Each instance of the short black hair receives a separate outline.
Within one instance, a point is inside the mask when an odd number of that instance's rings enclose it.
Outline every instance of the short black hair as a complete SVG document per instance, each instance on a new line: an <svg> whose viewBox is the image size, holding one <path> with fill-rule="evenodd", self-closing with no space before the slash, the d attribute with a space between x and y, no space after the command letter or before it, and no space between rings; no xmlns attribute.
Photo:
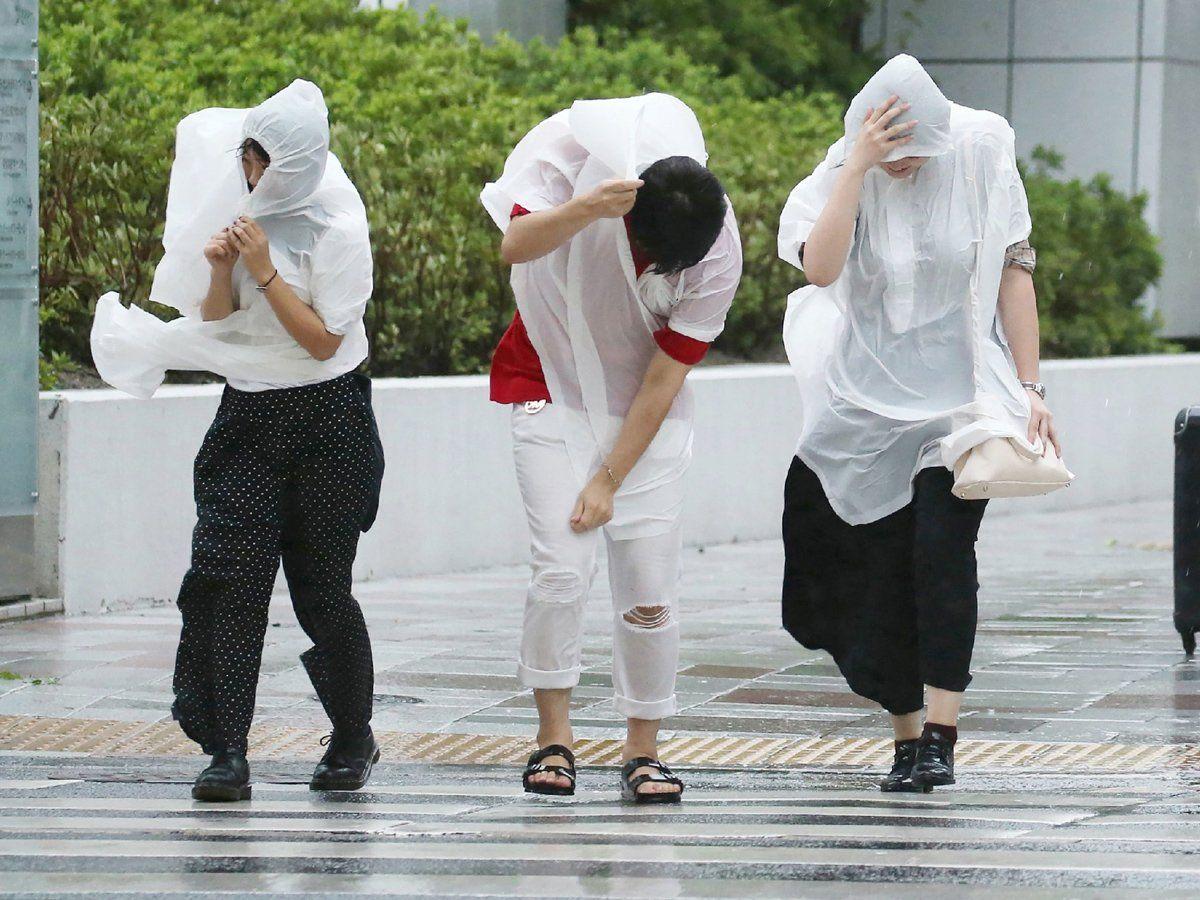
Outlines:
<svg viewBox="0 0 1200 900"><path fill-rule="evenodd" d="M654 262L654 272L666 275L676 274L699 263L712 247L720 233L726 213L725 191L716 176L700 163L687 156L674 156L659 160L643 171L639 177L645 183L638 190L635 203L629 215L631 229L636 243Z"/></svg>

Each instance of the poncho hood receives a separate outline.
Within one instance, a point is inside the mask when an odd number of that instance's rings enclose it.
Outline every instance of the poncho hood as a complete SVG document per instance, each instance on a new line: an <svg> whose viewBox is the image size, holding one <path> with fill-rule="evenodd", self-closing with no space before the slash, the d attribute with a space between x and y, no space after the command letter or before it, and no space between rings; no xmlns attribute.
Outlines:
<svg viewBox="0 0 1200 900"><path fill-rule="evenodd" d="M655 162L672 156L687 156L704 165L708 157L700 124L690 107L678 98L662 93L651 93L635 97L576 101L568 112L569 127L577 142L619 177L634 178Z"/></svg>
<svg viewBox="0 0 1200 900"><path fill-rule="evenodd" d="M248 112L243 125L243 138L256 140L269 154L270 164L248 199L246 212L254 218L289 214L303 209L321 184L329 155L328 111L321 90L312 82L297 80Z"/></svg>
<svg viewBox="0 0 1200 900"><path fill-rule="evenodd" d="M211 236L231 224L238 215L248 215L260 223L269 238L274 261L289 276L326 228L333 208L326 188L345 177L326 179L329 157L328 112L320 89L309 81L297 80L259 105L249 109L210 108L189 115L178 124L163 240L165 254L157 267L151 291L152 300L175 308L186 315L197 315L210 270L202 251ZM248 138L258 141L270 157L270 163L253 192L249 191L237 149Z"/></svg>
<svg viewBox="0 0 1200 900"><path fill-rule="evenodd" d="M849 155L869 109L877 109L893 96L897 96L900 103L909 103L911 107L900 120L915 120L919 123L913 131L914 140L889 153L883 161L890 162L909 157L931 157L943 155L951 149L951 104L919 62L910 55L901 54L892 58L872 76L851 102L845 117L845 137L841 162Z"/></svg>

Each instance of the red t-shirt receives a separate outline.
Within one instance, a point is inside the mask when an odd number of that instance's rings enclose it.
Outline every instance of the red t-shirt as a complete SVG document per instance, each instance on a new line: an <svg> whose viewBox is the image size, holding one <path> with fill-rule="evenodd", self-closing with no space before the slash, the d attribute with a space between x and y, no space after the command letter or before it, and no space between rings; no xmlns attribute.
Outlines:
<svg viewBox="0 0 1200 900"><path fill-rule="evenodd" d="M490 399L495 402L507 404L538 400L551 400L539 357L529 338L518 311L494 351L490 373ZM661 349L676 361L689 365L701 362L710 344L675 332L667 326L654 333L653 337ZM635 271L639 278L653 262L634 242L630 233L630 243ZM530 212L515 204L510 214L512 219ZM624 224L630 229L627 217Z"/></svg>

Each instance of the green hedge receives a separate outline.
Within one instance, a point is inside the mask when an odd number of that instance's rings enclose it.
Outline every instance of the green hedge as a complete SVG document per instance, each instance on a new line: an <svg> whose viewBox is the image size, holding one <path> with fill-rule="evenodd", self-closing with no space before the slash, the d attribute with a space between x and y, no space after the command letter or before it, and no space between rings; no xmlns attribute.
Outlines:
<svg viewBox="0 0 1200 900"><path fill-rule="evenodd" d="M382 376L481 372L514 307L505 270L498 259L498 235L476 198L483 183L498 173L508 149L536 121L581 97L668 90L693 105L705 127L713 167L733 197L745 242L746 274L720 348L752 359L776 351L784 300L799 274L774 257L778 213L792 185L813 167L840 130L841 101L833 92L781 91L761 97L742 79L696 61L678 44L637 34L603 44L593 29L581 28L556 46L483 43L461 24L395 11L361 12L354 0L125 0L119 3L60 0L42 7L42 346L45 377L72 366L90 367L87 337L96 298L109 289L143 305L158 256L175 124L185 113L210 105L249 106L300 76L321 84L332 112L333 146L363 195L371 219L377 286L369 312L373 372ZM1075 219L1036 235L1044 266L1058 265L1067 284L1054 290L1053 303L1069 318L1088 318L1086 299L1075 286L1094 283L1096 260L1081 257L1071 242L1095 232L1090 220L1098 207L1118 246L1148 247L1145 227L1128 213L1139 201L1083 188L1088 202L1046 177L1046 196ZM1085 325L1046 329L1064 354L1130 347L1131 322L1144 323L1131 301L1150 268L1131 278L1122 270L1098 341Z"/></svg>
<svg viewBox="0 0 1200 900"><path fill-rule="evenodd" d="M587 28L554 47L503 40L487 46L459 24L398 11L360 13L352 0L236 0L165 4L140 0L107 5L75 1L46 5L43 20L43 354L57 365L88 361L87 334L95 299L109 288L143 304L158 255L174 125L186 112L208 105L250 105L299 76L315 80L326 93L334 126L332 143L364 197L371 219L377 279L369 323L375 374L408 375L481 371L514 306L498 256L498 235L476 198L484 182L497 174L508 151L529 126L580 97L668 90L693 104L706 126L714 168L733 195L747 244L747 278L730 323L725 348L747 354L775 345L782 300L795 278L774 257L774 223L791 182L814 164L837 129L837 100L824 94L751 100L739 79L726 78L657 41L633 38L619 48L603 47Z"/></svg>
<svg viewBox="0 0 1200 900"><path fill-rule="evenodd" d="M1034 151L1032 164L1024 173L1034 228L1031 240L1040 253L1035 277L1044 356L1082 357L1174 351L1179 347L1156 336L1160 317L1146 315L1137 301L1161 276L1162 262L1157 240L1142 218L1147 200L1146 194L1128 196L1113 188L1109 176L1101 174L1087 181L1057 179L1063 158L1051 151L1041 148Z"/></svg>
<svg viewBox="0 0 1200 900"><path fill-rule="evenodd" d="M716 66L722 74L739 76L752 94L766 96L797 87L832 90L848 99L874 71L876 59L862 52L858 36L870 3L866 0L570 0L570 25L575 28L586 26L597 29L607 45L619 46L632 34L656 37L687 52L694 59Z"/></svg>

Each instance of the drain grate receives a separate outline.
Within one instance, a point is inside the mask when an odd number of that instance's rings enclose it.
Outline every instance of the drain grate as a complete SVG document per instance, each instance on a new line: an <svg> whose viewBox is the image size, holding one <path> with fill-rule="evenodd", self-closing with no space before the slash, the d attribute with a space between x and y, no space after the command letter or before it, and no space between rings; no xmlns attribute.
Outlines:
<svg viewBox="0 0 1200 900"><path fill-rule="evenodd" d="M881 766L891 762L891 738L781 738L682 736L665 741L661 754L673 765L751 767L790 767L844 769ZM1200 744L1171 745L961 740L956 747L956 764L969 768L1018 768L1043 771L1145 771L1200 769ZM21 716L0 716L0 750L57 752L99 756L178 756L195 754L196 748L172 722L143 723ZM376 732L386 760L394 762L413 761L461 764L510 764L524 762L534 745L525 738L473 734ZM250 752L258 758L317 759L322 730L264 724L253 727ZM618 763L621 745L617 739L580 740L575 751L580 764L607 765Z"/></svg>

